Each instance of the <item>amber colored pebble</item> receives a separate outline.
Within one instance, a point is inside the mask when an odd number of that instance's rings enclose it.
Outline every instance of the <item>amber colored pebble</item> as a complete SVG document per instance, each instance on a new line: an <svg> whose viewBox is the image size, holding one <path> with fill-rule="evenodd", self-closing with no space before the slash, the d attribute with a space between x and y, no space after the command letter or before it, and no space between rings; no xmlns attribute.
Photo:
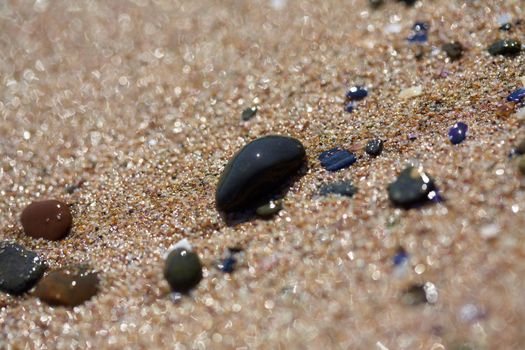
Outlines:
<svg viewBox="0 0 525 350"><path fill-rule="evenodd" d="M63 238L70 232L72 225L72 216L68 207L65 203L55 200L34 201L24 209L21 216L21 221L25 234L34 238L43 238L49 240L58 240Z"/></svg>

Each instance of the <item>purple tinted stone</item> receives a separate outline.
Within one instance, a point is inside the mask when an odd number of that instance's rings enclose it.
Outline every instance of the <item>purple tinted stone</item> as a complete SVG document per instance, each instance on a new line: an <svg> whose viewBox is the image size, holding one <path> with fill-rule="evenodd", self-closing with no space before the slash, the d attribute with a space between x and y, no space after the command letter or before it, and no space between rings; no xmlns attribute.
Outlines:
<svg viewBox="0 0 525 350"><path fill-rule="evenodd" d="M327 151L321 153L318 158L321 163L321 166L327 170L334 172L342 169L354 164L357 160L356 156L348 151L336 147Z"/></svg>
<svg viewBox="0 0 525 350"><path fill-rule="evenodd" d="M347 98L353 101L356 101L361 100L367 97L368 93L367 89L365 87L361 86L355 86L350 88L346 95Z"/></svg>
<svg viewBox="0 0 525 350"><path fill-rule="evenodd" d="M467 136L468 126L465 124L461 122L457 122L453 127L451 127L448 133L449 140L450 140L452 144L458 144L465 140L466 136Z"/></svg>
<svg viewBox="0 0 525 350"><path fill-rule="evenodd" d="M525 87L523 87L516 90L509 95L508 94L507 101L512 102L521 102L525 97Z"/></svg>

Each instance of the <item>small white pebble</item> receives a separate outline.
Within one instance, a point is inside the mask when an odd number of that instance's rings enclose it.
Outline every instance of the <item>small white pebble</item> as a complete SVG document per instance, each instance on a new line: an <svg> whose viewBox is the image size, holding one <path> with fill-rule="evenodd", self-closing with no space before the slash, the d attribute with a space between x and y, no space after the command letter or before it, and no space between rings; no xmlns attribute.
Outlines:
<svg viewBox="0 0 525 350"><path fill-rule="evenodd" d="M433 304L437 302L438 298L438 292L436 287L433 283L429 282L427 282L424 284L424 288L426 296L427 301L429 304Z"/></svg>
<svg viewBox="0 0 525 350"><path fill-rule="evenodd" d="M481 228L480 233L482 237L486 239L490 239L495 237L499 234L500 230L500 226L496 223L492 223L486 225Z"/></svg>
<svg viewBox="0 0 525 350"><path fill-rule="evenodd" d="M421 85L417 85L419 86L415 86L403 89L400 93L399 97L403 99L407 99L421 95L423 90Z"/></svg>

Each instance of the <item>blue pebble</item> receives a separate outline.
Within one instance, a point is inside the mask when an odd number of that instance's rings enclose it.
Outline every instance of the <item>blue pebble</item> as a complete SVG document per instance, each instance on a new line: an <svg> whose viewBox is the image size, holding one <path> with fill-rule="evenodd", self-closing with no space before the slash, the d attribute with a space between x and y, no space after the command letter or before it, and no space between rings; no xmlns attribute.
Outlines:
<svg viewBox="0 0 525 350"><path fill-rule="evenodd" d="M321 153L318 158L321 162L321 166L327 170L334 172L348 167L353 164L357 161L355 154L349 152L336 147L327 151Z"/></svg>
<svg viewBox="0 0 525 350"><path fill-rule="evenodd" d="M355 107L355 104L353 102L349 102L345 107L345 111L348 113L352 113Z"/></svg>
<svg viewBox="0 0 525 350"><path fill-rule="evenodd" d="M408 261L408 254L402 249L400 249L396 254L394 257L393 261L395 266L401 265L407 261Z"/></svg>
<svg viewBox="0 0 525 350"><path fill-rule="evenodd" d="M518 103L522 101L525 97L525 87L523 87L516 90L509 95L508 94L507 101L512 102L516 102Z"/></svg>
<svg viewBox="0 0 525 350"><path fill-rule="evenodd" d="M223 260L219 266L221 270L222 271L226 273L232 273L234 270L237 260L232 256L229 257Z"/></svg>
<svg viewBox="0 0 525 350"><path fill-rule="evenodd" d="M409 36L407 39L410 43L423 43L427 41L428 41L428 36L426 32L418 32Z"/></svg>
<svg viewBox="0 0 525 350"><path fill-rule="evenodd" d="M452 144L458 144L465 140L465 139L467 135L468 126L465 124L461 122L457 122L453 127L451 127L448 133L449 140L450 140Z"/></svg>
<svg viewBox="0 0 525 350"><path fill-rule="evenodd" d="M428 32L430 26L428 23L424 22L417 22L413 25L412 30L415 32Z"/></svg>
<svg viewBox="0 0 525 350"><path fill-rule="evenodd" d="M361 86L355 86L350 88L346 95L347 98L353 101L356 101L361 100L367 97L368 93L367 89L365 87Z"/></svg>

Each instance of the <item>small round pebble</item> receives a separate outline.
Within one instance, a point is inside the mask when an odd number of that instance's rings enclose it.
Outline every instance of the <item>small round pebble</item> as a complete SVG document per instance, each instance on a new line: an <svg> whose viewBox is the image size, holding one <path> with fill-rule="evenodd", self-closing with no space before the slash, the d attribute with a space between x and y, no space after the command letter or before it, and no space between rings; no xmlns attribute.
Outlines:
<svg viewBox="0 0 525 350"><path fill-rule="evenodd" d="M426 203L435 197L435 186L433 180L420 169L409 166L402 171L394 182L388 185L388 191L389 199L397 206L407 209Z"/></svg>
<svg viewBox="0 0 525 350"><path fill-rule="evenodd" d="M29 290L38 282L45 272L46 266L43 260L34 252L27 250L19 244L4 241L0 243L0 291L10 294L19 295Z"/></svg>
<svg viewBox="0 0 525 350"><path fill-rule="evenodd" d="M521 42L516 40L498 40L491 45L488 49L489 53L494 56L498 55L509 56L513 56L517 54L521 51Z"/></svg>
<svg viewBox="0 0 525 350"><path fill-rule="evenodd" d="M50 305L75 307L92 298L98 292L99 282L98 272L93 271L88 265L74 265L49 272L36 286L34 293L39 299Z"/></svg>
<svg viewBox="0 0 525 350"><path fill-rule="evenodd" d="M367 97L368 93L368 91L365 87L361 86L352 86L348 91L346 95L346 97L352 101L358 101L363 99Z"/></svg>
<svg viewBox="0 0 525 350"><path fill-rule="evenodd" d="M242 116L241 117L243 121L247 121L251 119L256 116L258 109L258 108L254 106L254 107L247 108L242 112Z"/></svg>
<svg viewBox="0 0 525 350"><path fill-rule="evenodd" d="M451 127L448 133L448 135L449 139L452 144L458 144L464 141L467 135L468 127L465 123L459 122L458 122Z"/></svg>
<svg viewBox="0 0 525 350"><path fill-rule="evenodd" d="M65 203L55 200L46 200L42 201L37 201L32 203L24 209L21 215L21 221L25 234L34 238L43 238L49 240L58 240L63 238L70 232L72 225L72 216L68 207Z"/></svg>
<svg viewBox="0 0 525 350"><path fill-rule="evenodd" d="M173 250L169 253L165 263L164 275L170 286L173 291L181 293L186 293L198 285L202 278L202 267L201 262L197 254L184 248L178 248Z"/></svg>
<svg viewBox="0 0 525 350"><path fill-rule="evenodd" d="M318 158L320 162L322 167L329 171L334 172L342 169L348 167L356 162L357 160L356 156L348 151L337 147L321 153Z"/></svg>
<svg viewBox="0 0 525 350"><path fill-rule="evenodd" d="M365 151L368 155L372 157L376 157L380 155L382 153L383 149L383 141L379 139L375 139L368 141L365 147Z"/></svg>
<svg viewBox="0 0 525 350"><path fill-rule="evenodd" d="M442 49L452 61L454 61L460 59L463 55L464 49L462 45L458 42L449 42L451 43L447 43L442 46Z"/></svg>
<svg viewBox="0 0 525 350"><path fill-rule="evenodd" d="M319 191L320 195L324 196L332 194L340 195L344 196L351 197L357 192L357 188L349 181L339 181L321 185Z"/></svg>

